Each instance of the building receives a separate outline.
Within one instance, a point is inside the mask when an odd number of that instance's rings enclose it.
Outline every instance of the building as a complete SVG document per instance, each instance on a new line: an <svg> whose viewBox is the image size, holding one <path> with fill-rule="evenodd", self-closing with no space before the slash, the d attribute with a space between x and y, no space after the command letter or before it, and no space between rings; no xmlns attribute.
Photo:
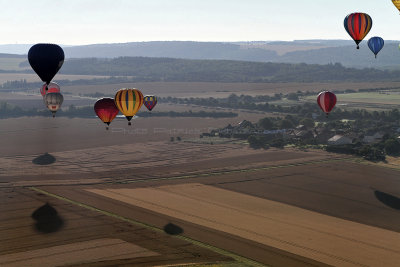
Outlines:
<svg viewBox="0 0 400 267"><path fill-rule="evenodd" d="M365 135L362 141L365 143L372 143L380 141L383 137L383 134L381 133L375 133L374 135L366 136Z"/></svg>
<svg viewBox="0 0 400 267"><path fill-rule="evenodd" d="M341 145L352 144L353 142L354 141L350 138L342 135L336 135L334 136L328 140L328 145Z"/></svg>

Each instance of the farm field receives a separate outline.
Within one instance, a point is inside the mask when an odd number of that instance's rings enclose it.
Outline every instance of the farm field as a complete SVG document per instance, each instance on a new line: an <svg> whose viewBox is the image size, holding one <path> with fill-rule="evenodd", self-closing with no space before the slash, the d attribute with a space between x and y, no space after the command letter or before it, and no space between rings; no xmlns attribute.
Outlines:
<svg viewBox="0 0 400 267"><path fill-rule="evenodd" d="M400 87L400 82L374 83L223 83L189 82L148 82L146 83L129 83L102 85L68 86L63 87L63 90L75 94L93 94L97 92L105 94L113 95L115 91L121 88L136 88L141 89L144 94L153 94L162 97L196 97L205 98L212 97L219 98L226 97L233 93L240 95L242 94L255 96L258 95L272 95L276 93L287 93L301 91L308 91L319 92L325 90L367 89L376 88L385 88Z"/></svg>
<svg viewBox="0 0 400 267"><path fill-rule="evenodd" d="M115 218L99 213L93 210L89 211L79 206L49 197L26 188L1 188L0 223L1 240L0 247L0 266L57 266L61 264L78 265L92 264L97 262L99 266L111 266L122 265L137 266L162 265L166 263L179 265L184 264L219 262L230 262L231 258L194 245L189 242L172 237L160 231L152 230L141 225L119 220ZM47 222L36 221L30 216L42 206L48 202L59 214L58 220Z"/></svg>
<svg viewBox="0 0 400 267"><path fill-rule="evenodd" d="M375 92L364 92L360 93L354 93L340 94L336 94L338 101L338 103L357 103L389 105L400 105L400 93L398 92L387 92L383 93ZM310 101L315 99L314 97L310 96L309 96L305 98Z"/></svg>
<svg viewBox="0 0 400 267"><path fill-rule="evenodd" d="M20 68L19 64L27 60L27 58L17 57L2 57L0 61L0 70L9 71L17 71L26 69L30 69L30 67L29 66Z"/></svg>
<svg viewBox="0 0 400 267"><path fill-rule="evenodd" d="M30 74L26 73L0 73L0 82L1 84L7 82L7 81L24 80L24 79L28 82L41 82L40 78L35 74L34 73ZM73 75L57 74L54 79L55 83L58 80L75 80L86 79L103 78L107 78L110 76L102 76L82 75Z"/></svg>
<svg viewBox="0 0 400 267"><path fill-rule="evenodd" d="M25 117L0 120L0 201L0 266L38 266L45 261L50 265L56 265L59 259L71 265L86 266L99 266L132 265L136 266L204 264L216 264L223 266L323 266L395 265L400 259L398 200L400 196L399 170L393 169L398 158L389 159L388 163L368 164L356 158L317 150L301 151L293 148L257 150L229 139L219 142L198 137L201 133L230 124L234 125L245 119L254 122L272 114L186 105L159 104L156 111L231 111L240 114L233 118L191 118L139 117L133 120L133 126L129 127L124 117L115 118L108 131L98 118L77 118ZM205 97L214 96L209 87L222 86L216 95L225 97L233 93L241 94L237 83L228 92L226 84L196 83L139 83L132 87L155 88L162 94L183 97ZM111 90L103 86L62 87L67 93L64 108L72 104L78 106L93 105L95 98L77 95ZM47 203L56 209L60 217L50 234L41 232L43 227L32 218L32 213ZM1 98L12 104L34 107L43 106L40 94L31 93L0 93ZM247 85L249 94L271 94L274 84ZM365 84L365 86L388 87L395 85ZM374 104L388 106L383 99ZM292 90L297 91L298 85L293 84ZM167 230L172 224L173 234ZM184 141L176 141L179 136Z"/></svg>
<svg viewBox="0 0 400 267"><path fill-rule="evenodd" d="M4 154L0 157L2 201L0 216L2 235L10 246L0 257L0 261L6 262L15 257L26 259L31 255L39 257L48 251L65 250L64 257L79 261L79 256L70 251L68 245L91 247L100 244L123 247L129 258L119 259L117 255L105 255L108 266L123 262L148 264L161 261L165 264L182 263L236 263L240 266L254 266L254 261L264 264L281 266L372 265L379 262L389 266L397 261L400 249L398 222L400 218L398 212L377 198L377 194L400 196L399 171L357 163L353 158L319 151L304 152L292 149L253 150L246 146L231 144L199 144L184 142L126 140L121 138L114 145L95 138L91 147L76 149L73 144L61 146L56 151L45 154L33 149L17 156ZM64 221L64 226L52 235L41 234L34 230L35 225L30 216L34 210L47 202L54 206ZM181 229L177 237L166 235L162 228L171 223ZM97 262L99 251L95 251L87 261ZM58 139L48 139L49 144L56 144ZM86 143L88 139L80 138L77 142ZM170 256L167 248L176 250ZM215 247L231 253L226 255ZM35 135L30 135L31 140L37 140ZM140 252L147 256L135 257Z"/></svg>
<svg viewBox="0 0 400 267"><path fill-rule="evenodd" d="M134 119L132 127L128 127L126 118L118 117L112 122L108 131L105 129L105 125L98 118L86 119L59 117L52 118L50 113L48 117L26 117L6 119L0 120L0 133L2 137L0 140L0 156L9 156L31 154L39 154L69 150L91 148L101 146L132 144L139 144L143 142L165 141L169 141L170 137L195 138L199 138L200 134L208 132L212 129L225 126L229 124L238 124L241 120L249 118L244 113L238 117L213 119L215 118L194 118L187 117L167 118L163 117L141 118ZM263 114L251 114L256 119L263 117ZM29 134L29 138L25 137Z"/></svg>

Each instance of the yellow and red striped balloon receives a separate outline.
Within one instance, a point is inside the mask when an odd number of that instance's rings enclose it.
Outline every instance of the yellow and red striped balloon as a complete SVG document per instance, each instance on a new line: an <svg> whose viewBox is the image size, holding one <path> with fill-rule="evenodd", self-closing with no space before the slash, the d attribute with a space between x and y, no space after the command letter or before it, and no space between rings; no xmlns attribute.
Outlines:
<svg viewBox="0 0 400 267"><path fill-rule="evenodd" d="M143 95L139 90L135 89L127 89L123 88L125 89L120 89L116 94L114 98L115 103L117 107L122 114L126 116L127 120L129 121L128 125L132 125L130 121L132 118L139 110L143 104Z"/></svg>

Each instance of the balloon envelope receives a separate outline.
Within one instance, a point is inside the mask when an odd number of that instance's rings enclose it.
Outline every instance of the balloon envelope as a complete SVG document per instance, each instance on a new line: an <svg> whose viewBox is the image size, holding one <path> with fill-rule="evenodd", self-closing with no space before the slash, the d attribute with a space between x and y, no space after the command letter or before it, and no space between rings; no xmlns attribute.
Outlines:
<svg viewBox="0 0 400 267"><path fill-rule="evenodd" d="M94 106L94 110L96 114L102 121L108 125L110 124L112 120L116 117L119 112L119 111L115 104L114 99L110 98L102 98L97 101Z"/></svg>
<svg viewBox="0 0 400 267"><path fill-rule="evenodd" d="M41 80L47 84L49 84L53 78L59 70L63 64L64 60L64 54L63 49L59 46L55 44L44 44L36 44L29 49L28 56L28 60L32 68L37 74L41 79Z"/></svg>
<svg viewBox="0 0 400 267"><path fill-rule="evenodd" d="M41 95L44 96L48 93L58 93L60 92L60 88L58 84L53 82L51 82L47 85L45 82L42 86L40 90Z"/></svg>
<svg viewBox="0 0 400 267"><path fill-rule="evenodd" d="M322 111L326 113L327 114L329 114L334 107L337 101L337 99L334 93L327 91L323 91L318 95L317 102Z"/></svg>
<svg viewBox="0 0 400 267"><path fill-rule="evenodd" d="M363 13L352 13L348 15L347 15L344 21L344 26L346 30L351 37L355 42L357 45L357 49L359 49L359 44L365 37L369 32L372 26L372 21L371 17L367 14Z"/></svg>
<svg viewBox="0 0 400 267"><path fill-rule="evenodd" d="M374 53L376 59L377 54L380 52L384 45L384 40L380 37L373 37L368 40L368 46L373 53Z"/></svg>
<svg viewBox="0 0 400 267"><path fill-rule="evenodd" d="M63 95L60 93L47 93L44 97L44 101L48 109L53 113L53 117L54 117L56 112L58 111L61 106L63 102Z"/></svg>
<svg viewBox="0 0 400 267"><path fill-rule="evenodd" d="M400 11L400 0L392 0L392 2L399 11Z"/></svg>
<svg viewBox="0 0 400 267"><path fill-rule="evenodd" d="M135 89L120 89L116 94L114 98L115 103L117 107L122 114L125 115L130 125L130 121L132 118L139 110L143 104L143 95L139 90Z"/></svg>
<svg viewBox="0 0 400 267"><path fill-rule="evenodd" d="M144 104L150 112L153 108L154 108L157 103L157 97L152 95L149 95L144 97Z"/></svg>

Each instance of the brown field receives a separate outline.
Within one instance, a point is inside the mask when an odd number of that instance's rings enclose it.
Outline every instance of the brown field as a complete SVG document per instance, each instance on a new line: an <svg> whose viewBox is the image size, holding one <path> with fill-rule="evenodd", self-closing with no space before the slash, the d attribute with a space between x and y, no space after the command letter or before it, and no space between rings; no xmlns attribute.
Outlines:
<svg viewBox="0 0 400 267"><path fill-rule="evenodd" d="M377 88L400 87L400 82L354 83L229 83L185 82L149 82L147 83L130 83L102 85L68 86L62 87L63 90L76 94L81 93L86 94L98 92L113 95L119 88L138 88L145 94L153 94L162 97L212 97L219 98L226 97L233 93L237 94L254 95L269 95L277 93L287 93L301 91L310 91L319 92L323 90L332 90L359 89Z"/></svg>
<svg viewBox="0 0 400 267"><path fill-rule="evenodd" d="M400 259L400 214L394 201L400 197L400 171L392 169L395 159L386 164L366 164L352 157L311 150L307 152L293 149L254 150L229 140L222 144L199 143L201 133L246 119L256 121L267 114L236 111L240 114L235 118L138 118L133 120L133 126L129 127L125 118L116 118L107 132L99 119L71 119L59 117L28 117L0 120L0 266L56 266L61 264L76 266L152 266L196 264L217 264L239 266L269 265L274 266L396 266ZM31 216L34 211L47 202L56 209L61 218L59 227L51 234L42 232ZM5 100L35 102L41 106L41 97L37 95L3 93ZM205 108L186 105L159 104L158 111L199 111ZM76 104L93 103L94 99L66 96L66 102ZM166 234L162 229L171 223L181 230L176 236ZM183 83L173 88L187 96L193 89L185 91ZM388 201L378 197L377 193L392 196ZM170 142L170 137L183 137L181 142Z"/></svg>
<svg viewBox="0 0 400 267"><path fill-rule="evenodd" d="M41 81L39 77L35 74L15 73L0 73L0 84L4 83L8 81L22 80L24 79L28 82L39 82ZM55 76L54 81L61 80L74 80L87 79L102 78L106 78L110 76L103 76L83 75L69 75L59 74Z"/></svg>
<svg viewBox="0 0 400 267"><path fill-rule="evenodd" d="M320 266L331 265L342 266L377 265L394 266L400 259L399 223L400 214L375 197L375 189L394 196L400 196L399 170L357 163L353 158L317 151L304 152L292 149L254 150L242 145L232 144L202 144L186 142L168 142L171 132L123 133L118 129L128 129L124 120L116 120L115 127L106 132L102 124L94 119L37 118L1 120L0 129L2 136L0 163L0 232L0 262L2 266L39 265L46 260L51 267L57 265L57 259L65 263L82 266L114 266L118 264L151 266L169 264L208 263L237 264L241 266L255 266L255 262L275 266ZM37 232L31 213L46 202L55 207L63 220L63 227L51 235ZM179 119L137 119L131 129L151 129L157 127L168 129L181 125L206 128L210 121L196 119L196 123ZM184 231L176 237L164 234L162 230L170 222ZM117 255L106 247L118 247L124 252ZM53 159L42 154L48 151ZM73 247L83 247L79 253ZM222 252L215 248L221 248L229 253ZM191 138L188 131L184 137Z"/></svg>
<svg viewBox="0 0 400 267"><path fill-rule="evenodd" d="M161 266L166 263L178 265L192 263L202 263L232 261L229 258L199 247L180 239L174 238L159 231L154 231L142 225L135 224L82 208L76 205L52 198L25 188L1 188L0 240L0 266L58 266L62 265L85 266L122 266ZM50 233L40 232L37 224L31 217L32 212L47 202L50 202L60 215L62 219L58 231Z"/></svg>
<svg viewBox="0 0 400 267"><path fill-rule="evenodd" d="M91 148L100 146L140 144L142 142L164 141L169 141L171 137L194 138L198 138L201 133L208 132L212 129L225 126L229 124L236 124L248 117L245 112L238 117L217 119L209 118L192 118L188 117L176 118L159 117L147 118L137 118L132 121L132 127L128 127L126 118L116 118L112 123L108 132L105 128L106 125L97 118L89 119L71 119L63 117L52 118L49 111L49 117L28 117L5 119L0 120L0 134L3 136L0 139L0 156L5 156L38 154L69 150ZM261 114L250 114L255 121L264 116Z"/></svg>

